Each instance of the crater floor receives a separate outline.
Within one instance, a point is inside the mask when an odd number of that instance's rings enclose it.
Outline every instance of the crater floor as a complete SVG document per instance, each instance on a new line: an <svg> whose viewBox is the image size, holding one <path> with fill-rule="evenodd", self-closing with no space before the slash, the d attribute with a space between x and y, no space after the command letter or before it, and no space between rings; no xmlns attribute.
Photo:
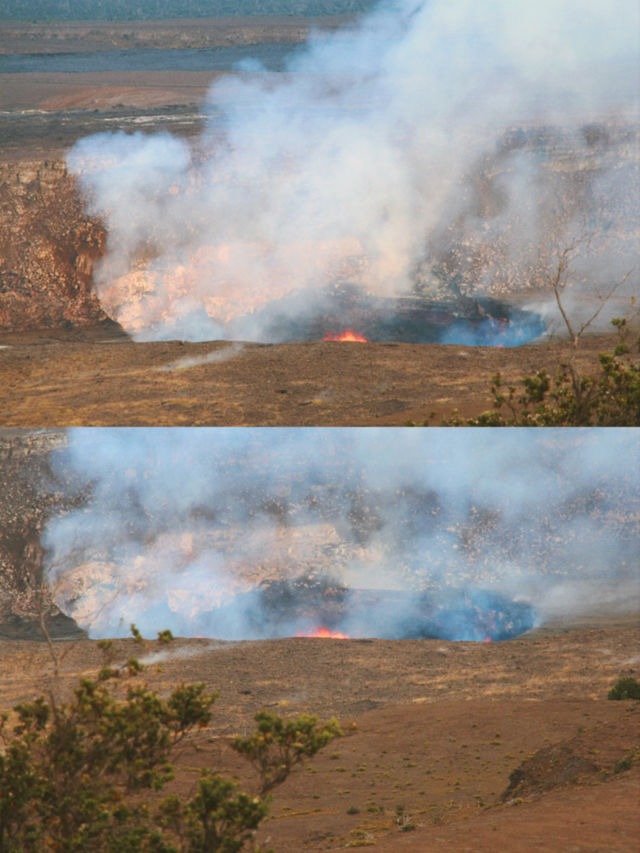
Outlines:
<svg viewBox="0 0 640 853"><path fill-rule="evenodd" d="M7 426L212 425L349 426L402 425L408 420L421 422L434 412L433 425L437 425L455 409L469 418L491 407L490 382L498 371L508 384L545 367L553 376L560 361L570 358L571 346L567 341L549 341L512 348L425 344L323 342L274 344L214 342L184 343L180 341L135 343L116 330L102 326L81 331L0 334L0 426ZM613 335L584 337L576 360L582 371L597 372L599 352L611 352L618 338Z"/></svg>

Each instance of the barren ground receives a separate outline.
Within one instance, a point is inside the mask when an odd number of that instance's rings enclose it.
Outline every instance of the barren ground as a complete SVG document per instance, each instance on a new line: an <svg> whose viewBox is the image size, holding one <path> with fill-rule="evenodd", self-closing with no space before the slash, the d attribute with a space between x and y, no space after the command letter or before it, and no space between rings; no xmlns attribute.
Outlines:
<svg viewBox="0 0 640 853"><path fill-rule="evenodd" d="M280 853L367 847L382 851L584 851L635 851L640 824L640 763L636 760L628 770L613 772L615 764L640 746L640 702L608 702L606 692L620 676L639 675L637 618L592 616L571 625L552 625L505 643L454 643L435 640L409 641L289 639L246 643L225 643L203 639L175 641L165 660L150 663L143 678L162 692L181 682L201 681L221 692L212 724L194 739L202 751L184 750L176 789L189 792L198 768L214 766L239 775L249 790L255 782L226 744L231 735L248 732L254 712L266 707L286 716L311 711L323 719L336 715L346 733L275 791L271 813L258 836ZM43 689L51 665L45 644L29 642L0 642L0 703L5 709ZM65 689L101 665L101 657L92 641L56 644ZM116 641L121 658L157 652L156 642L142 650L130 640ZM526 761L522 786L502 800L511 773ZM396 821L396 808L401 805L416 829L402 833Z"/></svg>
<svg viewBox="0 0 640 853"><path fill-rule="evenodd" d="M136 21L60 21L56 22L2 21L0 31L0 54L67 53L115 49L120 50L146 48L203 48L228 45L239 45L272 42L303 42L311 27L329 30L343 26L349 22L349 16L338 15L309 18L293 15L292 16L244 16Z"/></svg>
<svg viewBox="0 0 640 853"><path fill-rule="evenodd" d="M253 344L160 342L136 344L110 327L73 332L0 334L0 400L0 426L141 425L218 425L329 426L402 425L408 420L419 422L435 411L435 426L455 408L469 417L491 407L491 376L500 371L507 382L544 368L553 374L561 360L569 357L570 344L554 340L510 349L445 345L320 342L263 345ZM612 350L616 336L584 337L577 363L587 372L597 371L599 352Z"/></svg>

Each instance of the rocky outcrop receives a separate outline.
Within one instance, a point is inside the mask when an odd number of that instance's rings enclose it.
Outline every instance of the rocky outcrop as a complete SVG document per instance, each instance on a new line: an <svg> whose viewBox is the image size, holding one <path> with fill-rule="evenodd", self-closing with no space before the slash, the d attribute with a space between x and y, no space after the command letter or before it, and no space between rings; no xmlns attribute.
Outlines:
<svg viewBox="0 0 640 853"><path fill-rule="evenodd" d="M84 635L75 623L50 602L46 593L42 591L43 568L45 553L41 543L41 534L48 518L55 511L75 505L82 497L70 487L57 480L49 464L49 454L66 441L64 430L23 430L5 429L0 432L0 639L44 639L39 619L43 612L48 633L55 639L68 639Z"/></svg>
<svg viewBox="0 0 640 853"><path fill-rule="evenodd" d="M106 316L91 289L91 279L94 263L104 253L105 235L103 227L83 214L82 201L73 180L67 173L64 162L24 162L0 164L0 329L18 331L29 329L85 326L106 320Z"/></svg>

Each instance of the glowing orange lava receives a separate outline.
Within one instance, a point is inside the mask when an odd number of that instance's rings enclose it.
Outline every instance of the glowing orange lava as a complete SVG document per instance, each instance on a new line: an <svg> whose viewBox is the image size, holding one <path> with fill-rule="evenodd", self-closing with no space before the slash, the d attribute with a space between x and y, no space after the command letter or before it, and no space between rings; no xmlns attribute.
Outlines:
<svg viewBox="0 0 640 853"><path fill-rule="evenodd" d="M333 631L327 628L319 627L314 630L306 633L300 633L295 636L302 637L326 638L333 639L350 639L349 635L338 631Z"/></svg>
<svg viewBox="0 0 640 853"><path fill-rule="evenodd" d="M326 333L323 339L324 341L357 342L368 342L367 338L354 331L351 329L347 329L343 332L338 334Z"/></svg>

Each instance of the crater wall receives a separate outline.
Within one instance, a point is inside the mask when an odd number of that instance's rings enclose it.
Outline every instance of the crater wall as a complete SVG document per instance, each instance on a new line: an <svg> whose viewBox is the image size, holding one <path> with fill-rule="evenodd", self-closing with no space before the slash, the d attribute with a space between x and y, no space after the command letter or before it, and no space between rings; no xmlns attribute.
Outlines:
<svg viewBox="0 0 640 853"><path fill-rule="evenodd" d="M29 161L0 162L0 329L14 331L29 329L92 325L107 319L95 295L91 291L91 277L94 264L104 251L105 235L103 227L83 214L81 199L72 177L68 175L63 161Z"/></svg>

